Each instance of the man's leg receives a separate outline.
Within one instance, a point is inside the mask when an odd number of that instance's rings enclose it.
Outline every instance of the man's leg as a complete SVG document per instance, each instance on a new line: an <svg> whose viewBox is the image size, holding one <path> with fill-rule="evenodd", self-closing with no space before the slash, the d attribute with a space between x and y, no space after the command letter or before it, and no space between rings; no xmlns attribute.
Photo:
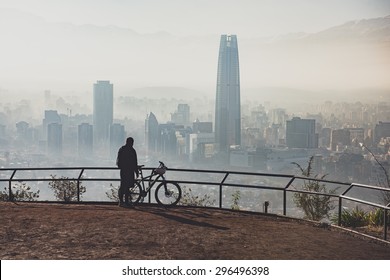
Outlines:
<svg viewBox="0 0 390 280"><path fill-rule="evenodd" d="M132 202L129 191L129 188L134 186L135 182L135 178L134 173L132 170L131 173L127 174L129 175L128 179L129 179L128 183L128 187L126 187L125 194L125 200L126 198L125 202L130 205Z"/></svg>
<svg viewBox="0 0 390 280"><path fill-rule="evenodd" d="M123 201L124 191L126 187L125 172L122 170L120 170L120 178L121 176L120 186L118 190L118 194L119 206L123 205L125 201Z"/></svg>
<svg viewBox="0 0 390 280"><path fill-rule="evenodd" d="M119 204L122 204L123 202L123 195L122 186L120 186L118 190L118 194Z"/></svg>

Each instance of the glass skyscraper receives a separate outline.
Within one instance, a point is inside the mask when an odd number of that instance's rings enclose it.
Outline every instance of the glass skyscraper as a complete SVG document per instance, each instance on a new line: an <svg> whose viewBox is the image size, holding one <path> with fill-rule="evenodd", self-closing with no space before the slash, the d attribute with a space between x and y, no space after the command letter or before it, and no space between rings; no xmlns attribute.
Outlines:
<svg viewBox="0 0 390 280"><path fill-rule="evenodd" d="M95 144L107 144L109 140L110 127L113 122L113 85L108 81L97 81L93 86L93 124L94 140Z"/></svg>
<svg viewBox="0 0 390 280"><path fill-rule="evenodd" d="M240 103L240 87L239 62L237 40L236 35L221 35L218 64L216 97L215 114L215 139L217 146L217 150L220 152L227 152L232 145L241 145L241 126Z"/></svg>

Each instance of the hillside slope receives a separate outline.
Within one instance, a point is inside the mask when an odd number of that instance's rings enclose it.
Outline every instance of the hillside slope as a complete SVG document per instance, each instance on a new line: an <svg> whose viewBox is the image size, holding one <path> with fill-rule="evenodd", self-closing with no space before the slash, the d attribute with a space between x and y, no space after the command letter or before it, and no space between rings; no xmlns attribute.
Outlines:
<svg viewBox="0 0 390 280"><path fill-rule="evenodd" d="M324 228L308 223L282 217L226 210L182 207L167 209L146 205L138 206L133 209L119 208L113 205L82 205L31 203L19 203L0 202L0 209L0 259L7 259L174 259L275 259L284 260L293 259L297 260L310 259L390 259L390 246L364 239L330 227Z"/></svg>

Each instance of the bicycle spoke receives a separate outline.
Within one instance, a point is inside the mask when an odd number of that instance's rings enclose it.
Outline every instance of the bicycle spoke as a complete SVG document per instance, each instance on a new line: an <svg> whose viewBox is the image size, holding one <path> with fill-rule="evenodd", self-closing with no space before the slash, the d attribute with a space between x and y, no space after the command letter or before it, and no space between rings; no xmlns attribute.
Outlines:
<svg viewBox="0 0 390 280"><path fill-rule="evenodd" d="M158 204L170 206L168 205L176 205L179 201L181 197L181 190L180 186L176 183L170 182L162 182L156 189L155 193L155 197Z"/></svg>

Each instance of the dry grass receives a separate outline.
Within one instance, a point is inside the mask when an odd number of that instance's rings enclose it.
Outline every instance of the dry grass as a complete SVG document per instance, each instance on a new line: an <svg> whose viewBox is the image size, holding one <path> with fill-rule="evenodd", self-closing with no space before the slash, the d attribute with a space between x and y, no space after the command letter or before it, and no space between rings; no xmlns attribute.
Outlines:
<svg viewBox="0 0 390 280"><path fill-rule="evenodd" d="M282 217L243 212L235 212L227 210L181 207L166 209L155 206L142 205L131 209L122 208L112 205L91 205L0 202L1 220L0 259L7 259L134 259L277 259L281 260L330 259L390 259L390 246L384 243L376 242L330 227L321 227L315 224Z"/></svg>

